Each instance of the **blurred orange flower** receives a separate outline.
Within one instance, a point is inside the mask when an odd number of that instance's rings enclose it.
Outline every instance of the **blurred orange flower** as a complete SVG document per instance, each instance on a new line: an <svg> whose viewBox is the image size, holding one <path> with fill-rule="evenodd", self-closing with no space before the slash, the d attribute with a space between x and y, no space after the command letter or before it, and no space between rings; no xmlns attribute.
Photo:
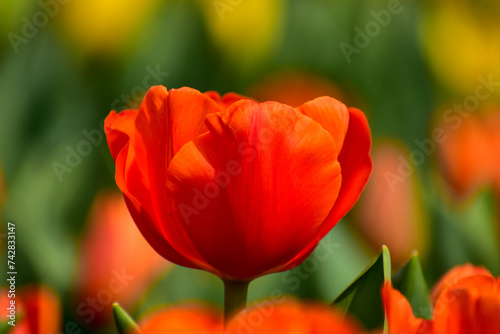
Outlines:
<svg viewBox="0 0 500 334"><path fill-rule="evenodd" d="M265 302L254 306L238 314L228 325L225 333L230 334L248 333L259 334L274 334L278 333L289 334L329 334L333 333L338 334L360 334L366 332L355 321L334 310L323 305L311 304L304 304L294 300L283 300L278 304L270 302Z"/></svg>
<svg viewBox="0 0 500 334"><path fill-rule="evenodd" d="M443 122L439 125L444 131L444 141L438 144L439 162L445 178L455 193L462 197L472 193L482 186L493 185L500 195L500 145L500 107L486 109L483 113L474 113L458 122Z"/></svg>
<svg viewBox="0 0 500 334"><path fill-rule="evenodd" d="M385 141L374 145L371 153L374 165L371 177L355 209L354 219L355 223L374 251L380 249L383 244L387 245L391 251L391 260L396 266L407 261L415 249L421 254L425 253L427 223L423 205L420 197L416 173L403 178L400 173L401 158L409 156L406 149L401 143Z"/></svg>
<svg viewBox="0 0 500 334"><path fill-rule="evenodd" d="M453 269L445 275L437 285L433 293L434 306L433 319L429 320L418 319L414 317L410 304L400 292L390 286L387 282L382 291L389 329L389 334L409 333L407 334L495 334L500 333L500 277L496 280L486 269L465 265Z"/></svg>
<svg viewBox="0 0 500 334"><path fill-rule="evenodd" d="M367 333L355 321L326 306L308 303L304 304L292 299L281 299L277 301L263 301L237 314L224 328L222 314L211 309L198 307L175 307L160 311L147 317L139 323L142 330L145 334L158 334L163 333L190 334L194 333L201 334L238 334L242 333L265 334L309 334L328 334L332 333L341 334L358 334Z"/></svg>
<svg viewBox="0 0 500 334"><path fill-rule="evenodd" d="M11 294L8 289L0 289L0 304L2 311L2 321L6 320L11 321L15 319L15 326L11 327L9 334L30 334L53 333L59 333L61 326L61 307L59 299L55 293L50 288L40 285L28 285L18 287L14 293L16 298L9 298ZM8 317L14 313L15 318ZM11 312L12 305L16 308ZM13 300L16 304L11 304Z"/></svg>
<svg viewBox="0 0 500 334"><path fill-rule="evenodd" d="M105 120L105 128L108 144L116 165L116 182L124 194L131 214L147 240L164 258L184 266L206 270L224 279L246 281L263 275L290 269L301 263L314 249L318 243L355 204L371 172L372 165L370 156L371 138L369 126L363 113L330 97L317 98L296 108L276 102L259 103L230 94L221 97L186 87L167 91L166 87L156 86L149 90L138 110L112 111Z"/></svg>
<svg viewBox="0 0 500 334"><path fill-rule="evenodd" d="M139 325L144 334L161 334L165 333L186 334L222 334L223 330L223 317L221 313L208 307L194 306L184 306L180 307L172 307L158 311L148 316L141 321Z"/></svg>
<svg viewBox="0 0 500 334"><path fill-rule="evenodd" d="M95 199L88 221L88 229L83 237L81 248L81 262L78 268L76 287L76 312L83 324L93 327L99 326L112 319L112 303L116 301L128 308L135 303L153 280L170 265L151 248L141 235L131 218L121 194L112 192L101 192Z"/></svg>
<svg viewBox="0 0 500 334"><path fill-rule="evenodd" d="M444 290L454 286L460 279L472 276L483 275L490 275L489 271L482 267L476 266L469 264L465 264L463 265L457 266L448 271L435 285L431 293L431 300L434 305L438 298Z"/></svg>
<svg viewBox="0 0 500 334"><path fill-rule="evenodd" d="M293 107L297 107L306 102L322 96L334 96L341 101L348 102L347 98L340 88L332 82L326 79L309 73L296 71L289 71L285 72L277 73L265 78L248 89L248 95L253 97L260 101L275 101L289 105Z"/></svg>

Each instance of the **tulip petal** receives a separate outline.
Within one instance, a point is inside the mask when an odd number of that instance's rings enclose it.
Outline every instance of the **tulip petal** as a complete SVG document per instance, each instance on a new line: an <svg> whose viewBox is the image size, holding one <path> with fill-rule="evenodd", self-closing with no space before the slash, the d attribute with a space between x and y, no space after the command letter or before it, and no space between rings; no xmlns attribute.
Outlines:
<svg viewBox="0 0 500 334"><path fill-rule="evenodd" d="M242 99L247 99L247 98L241 95L232 92L224 94L221 98L219 93L214 91L208 91L203 94L209 97L215 102L223 109L227 109L229 107L234 103Z"/></svg>
<svg viewBox="0 0 500 334"><path fill-rule="evenodd" d="M290 107L274 102L259 104L250 100L241 100L222 113L207 115L207 122L210 132L185 145L173 159L169 167L167 184L173 208L193 242L210 265L225 273L230 278L253 278L289 261L310 243L335 202L341 183L341 176L331 135L318 124Z"/></svg>
<svg viewBox="0 0 500 334"><path fill-rule="evenodd" d="M161 334L165 333L186 334L214 334L223 332L223 321L222 316L210 309L199 307L189 307L185 306L181 307L167 309L157 312L141 321L140 325L141 329L144 334Z"/></svg>
<svg viewBox="0 0 500 334"><path fill-rule="evenodd" d="M371 148L371 132L366 118L363 112L358 109L353 108L349 108L349 125L342 149L339 155L338 160L341 166L342 170L343 181L338 200L335 203L326 223L326 232L330 230L333 226L329 227L328 224L335 224L354 206L369 178L373 167L369 153Z"/></svg>
<svg viewBox="0 0 500 334"><path fill-rule="evenodd" d="M142 223L142 219L151 221L150 215L154 215L151 199L148 191L149 183L148 177L141 172L138 163L142 163L136 158L135 141L135 122L137 115L137 110L128 110L117 114L112 110L106 119L104 127L106 134L107 142L116 165L115 175L116 183L123 194L129 210L136 224L143 235L158 253L164 257L169 254L165 254L161 246L164 241L162 234L145 232L152 227L147 227Z"/></svg>
<svg viewBox="0 0 500 334"><path fill-rule="evenodd" d="M349 120L349 113L347 107L339 101L333 98L324 96L317 98L311 101L307 102L296 108L305 115L311 118L323 126L322 127L330 133L334 139L338 153L341 151L348 128Z"/></svg>
<svg viewBox="0 0 500 334"><path fill-rule="evenodd" d="M199 268L194 262L189 260L177 252L157 229L155 229L155 223L145 211L140 209L140 207L135 199L130 199L124 195L125 202L132 217L135 222L140 222L140 224L136 224L142 235L148 242L151 247L160 255L166 259L176 264L191 268Z"/></svg>
<svg viewBox="0 0 500 334"><path fill-rule="evenodd" d="M480 275L471 276L460 279L451 286L443 290L436 302L434 322L435 334L488 334L498 333L500 329L499 313L500 309L500 295L497 288L495 279L490 275Z"/></svg>
<svg viewBox="0 0 500 334"><path fill-rule="evenodd" d="M135 158L134 141L136 111L132 110L116 114L113 110L105 120L105 130L109 148L116 164L115 179L119 188L123 193L126 204L133 219L144 237L157 253L169 260L178 264L189 267L197 267L194 263L184 258L176 251L172 247L165 239L162 233L159 233L155 227L155 223L151 216L154 212L150 196L147 190L149 186L149 182L146 178L140 171L138 164L140 161Z"/></svg>
<svg viewBox="0 0 500 334"><path fill-rule="evenodd" d="M168 209L165 184L166 171L171 158L181 146L207 130L203 122L206 113L220 111L219 107L209 98L194 89L183 88L169 92L162 86L150 88L137 112L128 111L122 116L111 112L105 123L108 144L116 163L116 182L126 199L127 205L136 223L143 234L157 252L170 261L190 267L201 267L193 263L205 263L181 229L177 229L178 233L167 233L166 226L171 226L175 229L176 224L172 224ZM174 246L172 240L178 241Z"/></svg>
<svg viewBox="0 0 500 334"><path fill-rule="evenodd" d="M500 331L500 291L497 290L495 295L495 292L491 291L490 294L481 295L476 302L475 309L476 307L476 322L480 328L478 333L485 334L498 334Z"/></svg>
<svg viewBox="0 0 500 334"><path fill-rule="evenodd" d="M315 244L311 243L309 248L304 249L302 253L284 266L284 268L292 268L300 263L311 254L317 244L345 215L354 205L357 201L370 176L373 167L371 158L369 154L371 146L371 135L368 123L363 112L354 108L349 108L349 125L340 154L338 158L342 171L342 185L337 199L327 219L316 236Z"/></svg>
<svg viewBox="0 0 500 334"><path fill-rule="evenodd" d="M266 301L256 304L235 316L229 323L226 330L227 334L251 333L258 334L279 333L290 334L328 334L332 333L339 334L362 334L366 332L351 318L336 310L324 307L323 305L309 304L302 304L292 299L284 299L275 305L270 301ZM259 322L254 320L259 318Z"/></svg>
<svg viewBox="0 0 500 334"><path fill-rule="evenodd" d="M170 245L185 257L199 264L199 267L205 267L205 261L196 250L188 236L170 213L166 188L166 172L172 158L184 144L192 140L202 133L207 131L204 121L206 114L220 112L221 108L210 98L194 89L188 88L173 89L167 93L166 87L158 86L150 89L146 95L138 113L136 124L137 129L136 160L143 163L140 170L146 175L149 180L147 190L151 199L154 212L151 216L156 225L157 230L161 232ZM131 182L137 181L136 177Z"/></svg>
<svg viewBox="0 0 500 334"><path fill-rule="evenodd" d="M464 264L466 265L457 266L450 270L443 276L440 279L435 285L431 293L431 299L432 303L436 303L437 299L441 294L446 292L450 288L451 288L460 280L464 278L479 275L491 276L489 271L483 267L478 266L474 266L471 264Z"/></svg>
<svg viewBox="0 0 500 334"><path fill-rule="evenodd" d="M390 282L386 282L383 287L382 292L382 296L387 319L388 329L388 334L398 334L402 333L413 334L432 334L432 323L433 322L415 318L409 302L400 292L391 286Z"/></svg>
<svg viewBox="0 0 500 334"><path fill-rule="evenodd" d="M112 156L115 161L119 153L128 143L130 134L132 134L135 128L135 121L137 114L137 110L124 110L117 114L115 111L111 111L107 117L105 121L105 126L106 136L109 148Z"/></svg>

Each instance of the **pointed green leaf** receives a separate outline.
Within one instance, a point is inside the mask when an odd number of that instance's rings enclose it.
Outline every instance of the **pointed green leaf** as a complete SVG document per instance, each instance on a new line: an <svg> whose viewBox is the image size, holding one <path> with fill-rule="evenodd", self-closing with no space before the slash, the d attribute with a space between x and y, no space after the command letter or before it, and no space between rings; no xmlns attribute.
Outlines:
<svg viewBox="0 0 500 334"><path fill-rule="evenodd" d="M343 292L334 300L333 305L344 310L355 317L368 329L375 329L381 327L384 323L385 316L381 296L381 290L385 281L389 281L391 277L391 266L389 250L383 245L381 253L377 256L372 264Z"/></svg>
<svg viewBox="0 0 500 334"><path fill-rule="evenodd" d="M393 286L401 292L408 300L413 310L414 315L419 318L432 319L432 307L430 301L428 288L425 280L423 274L419 259L418 253L415 253L407 264L397 273L392 278Z"/></svg>
<svg viewBox="0 0 500 334"><path fill-rule="evenodd" d="M112 309L113 307L113 314L115 322L116 327L119 334L143 334L139 327L132 318L118 303L114 303Z"/></svg>

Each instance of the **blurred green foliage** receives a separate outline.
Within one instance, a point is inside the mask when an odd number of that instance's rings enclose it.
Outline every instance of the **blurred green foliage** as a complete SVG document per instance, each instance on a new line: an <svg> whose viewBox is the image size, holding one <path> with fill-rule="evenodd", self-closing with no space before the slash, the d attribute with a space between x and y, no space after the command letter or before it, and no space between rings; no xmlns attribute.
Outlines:
<svg viewBox="0 0 500 334"><path fill-rule="evenodd" d="M358 53L353 53L349 63L340 47L341 43L353 44L357 33L354 29L374 20L372 12L387 9L387 2L374 0L312 1L297 0L281 1L283 15L277 40L268 54L250 63L228 62L224 49L216 46L203 18L203 7L194 1L180 0L163 1L148 16L128 45L108 53L81 52L64 33L66 28L58 17L66 8L61 4L60 12L15 52L8 37L9 33L21 34L24 17L30 18L42 9L37 1L1 1L0 10L1 33L0 48L0 168L4 174L6 194L1 213L4 232L7 220L17 222L17 241L18 285L39 281L55 288L64 303L64 322L74 320L75 312L70 303L80 239L91 202L99 189L114 187L114 165L104 139L91 147L87 155L75 160L68 157L86 137L83 131L102 131L101 123L113 106L136 106L145 90L142 82L152 68L165 73L156 83L171 88L189 86L200 90L235 91L242 94L269 74L288 69L295 69L315 74L335 82L368 117L374 139L397 138L411 149L418 149L414 141L430 137L432 116L438 105L454 96L436 81L422 54L419 38L419 25L424 9L415 1L401 1L402 10ZM459 207L452 203L441 187L433 153L416 171L421 183L421 197L431 213L430 249L423 258L424 274L429 286L451 266L468 261L484 265L496 275L500 274L498 226L495 197L487 191L471 199L469 205ZM351 227L349 214L332 231L324 242L335 246L330 256L318 261L316 270L310 270L303 265L291 271L257 279L250 287L250 300L261 300L277 289L307 299L334 300L369 263L374 254ZM222 305L222 284L208 273L176 267L156 282L138 304L134 317L154 306L200 300ZM67 166L64 172L55 170L54 162ZM3 248L0 267L6 268ZM233 43L245 43L244 35ZM257 16L252 18L257 26L260 20Z"/></svg>

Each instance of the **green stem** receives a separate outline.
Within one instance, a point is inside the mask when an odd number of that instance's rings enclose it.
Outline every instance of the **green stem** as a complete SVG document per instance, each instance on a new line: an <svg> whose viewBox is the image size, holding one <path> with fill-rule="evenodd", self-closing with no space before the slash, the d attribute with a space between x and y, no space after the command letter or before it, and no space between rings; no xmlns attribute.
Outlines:
<svg viewBox="0 0 500 334"><path fill-rule="evenodd" d="M225 279L223 279L224 287L224 322L226 325L229 321L231 316L233 316L235 312L246 307L247 300L247 296L248 288L250 281L236 281Z"/></svg>

